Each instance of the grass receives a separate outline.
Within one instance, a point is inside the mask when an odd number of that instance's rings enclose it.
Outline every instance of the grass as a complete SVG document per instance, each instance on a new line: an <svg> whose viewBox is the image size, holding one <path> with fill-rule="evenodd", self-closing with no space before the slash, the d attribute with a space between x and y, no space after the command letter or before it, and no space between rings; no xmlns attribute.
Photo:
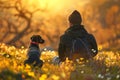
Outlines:
<svg viewBox="0 0 120 80"><path fill-rule="evenodd" d="M26 49L23 47L22 47L19 49L18 49L13 46L8 46L2 43L0 43L0 80L120 80L120 52L118 51L106 51L100 50L100 51L97 56L93 59L87 60L88 61L83 61L83 59L78 59L80 60L76 63L73 63L73 62L66 59L66 61L60 65L53 65L51 61L53 57L57 55L57 52L51 51L47 51L42 53L42 55L41 59L44 60L44 64L42 68L37 67L35 68L34 68L28 65L26 66L23 65L23 63L26 58L26 53L27 49Z"/></svg>

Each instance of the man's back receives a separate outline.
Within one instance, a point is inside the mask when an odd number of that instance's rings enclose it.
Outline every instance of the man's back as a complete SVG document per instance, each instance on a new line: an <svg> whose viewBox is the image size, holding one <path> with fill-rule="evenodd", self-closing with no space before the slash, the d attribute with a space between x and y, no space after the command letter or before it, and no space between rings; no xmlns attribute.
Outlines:
<svg viewBox="0 0 120 80"><path fill-rule="evenodd" d="M86 54L86 50L88 53L92 51L88 51L90 50L88 49L92 50L90 49L94 48L96 49L96 53L94 54L97 54L97 46L96 41L94 37L95 36L93 36L89 38L89 37L88 33L89 34L85 29L83 25L81 25L82 21L81 14L76 10L74 11L72 11L74 12L70 15L68 21L69 19L69 24L70 26L60 38L59 48L58 49L58 53L60 60L61 61L65 61L65 60L67 56L70 60L72 56L73 58L75 54L71 56L71 52L72 53L74 52L72 49L76 50L75 49L79 51L75 51L76 52L80 51L80 55L81 53L80 57L82 54L84 54L82 55ZM82 56L83 58L87 55L83 56ZM76 56L79 58L78 56L79 54ZM89 43L90 45L88 48ZM91 41L92 39L94 41ZM91 40L89 40L90 38ZM91 46L92 44L92 48ZM83 53L81 52L85 52Z"/></svg>
<svg viewBox="0 0 120 80"><path fill-rule="evenodd" d="M60 41L59 51L58 49L59 53L62 53L60 55L64 56L69 58L71 55L70 56L71 51L72 43L74 39L79 38L85 37L88 33L87 32L84 28L83 25L75 25L71 27L66 30L65 34L61 36ZM63 58L65 57L60 57Z"/></svg>

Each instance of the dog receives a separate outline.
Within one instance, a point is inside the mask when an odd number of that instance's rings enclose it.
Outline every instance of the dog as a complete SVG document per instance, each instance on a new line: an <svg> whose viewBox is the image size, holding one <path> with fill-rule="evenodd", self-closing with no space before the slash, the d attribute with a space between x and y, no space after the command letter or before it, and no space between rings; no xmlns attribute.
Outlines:
<svg viewBox="0 0 120 80"><path fill-rule="evenodd" d="M39 46L39 44L43 44L45 42L41 37L40 35L33 35L31 38L31 40L29 48L27 53L28 59L24 61L24 65L29 64L27 65L31 65L35 67L36 66L42 67L43 63L44 62L40 59L41 53Z"/></svg>

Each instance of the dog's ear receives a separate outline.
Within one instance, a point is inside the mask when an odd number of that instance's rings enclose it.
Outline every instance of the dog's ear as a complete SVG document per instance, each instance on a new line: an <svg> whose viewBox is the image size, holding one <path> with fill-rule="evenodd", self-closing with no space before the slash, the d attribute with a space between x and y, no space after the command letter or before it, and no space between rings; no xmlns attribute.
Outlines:
<svg viewBox="0 0 120 80"><path fill-rule="evenodd" d="M41 37L40 43L42 44L46 41L45 40L44 41Z"/></svg>
<svg viewBox="0 0 120 80"><path fill-rule="evenodd" d="M32 42L35 36L34 34L30 39L31 39Z"/></svg>
<svg viewBox="0 0 120 80"><path fill-rule="evenodd" d="M41 44L45 42L39 34L39 43L41 43Z"/></svg>

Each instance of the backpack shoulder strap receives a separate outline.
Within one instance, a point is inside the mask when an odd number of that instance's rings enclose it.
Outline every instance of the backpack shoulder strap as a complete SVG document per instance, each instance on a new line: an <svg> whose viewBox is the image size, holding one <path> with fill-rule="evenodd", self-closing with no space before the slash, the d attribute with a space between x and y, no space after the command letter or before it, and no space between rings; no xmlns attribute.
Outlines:
<svg viewBox="0 0 120 80"><path fill-rule="evenodd" d="M82 43L86 49L87 51L87 53L91 58L92 56L90 52L90 50L84 41L80 38L78 38Z"/></svg>
<svg viewBox="0 0 120 80"><path fill-rule="evenodd" d="M77 43L77 40L80 41L84 48L86 49L88 56L92 57L91 52L90 54L90 49L89 49L84 41L80 38L75 38L72 43L72 48L70 54L71 58L73 53L74 55L75 49L75 45L78 45L76 44L80 45Z"/></svg>

